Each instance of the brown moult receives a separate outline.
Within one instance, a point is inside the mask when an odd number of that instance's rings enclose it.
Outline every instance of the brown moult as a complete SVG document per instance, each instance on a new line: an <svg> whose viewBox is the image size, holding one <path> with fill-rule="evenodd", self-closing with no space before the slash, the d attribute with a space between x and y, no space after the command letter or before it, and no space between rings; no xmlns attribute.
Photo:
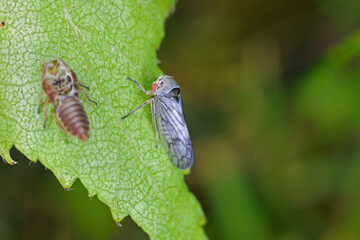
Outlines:
<svg viewBox="0 0 360 240"><path fill-rule="evenodd" d="M58 59L56 60L50 61L43 64L41 69L42 83L44 91L41 95L38 111L39 113L43 102L43 98L46 94L48 97L44 104L44 113L45 117L44 128L46 127L47 117L47 108L49 103L52 102L54 106L54 109L52 113L54 120L65 135L66 141L67 143L67 133L84 141L86 141L89 137L89 131L90 127L87 115L83 106L79 100L79 90L83 93L89 101L97 105L95 101L94 102L83 88L90 89L79 81L73 71L67 66L63 60Z"/></svg>

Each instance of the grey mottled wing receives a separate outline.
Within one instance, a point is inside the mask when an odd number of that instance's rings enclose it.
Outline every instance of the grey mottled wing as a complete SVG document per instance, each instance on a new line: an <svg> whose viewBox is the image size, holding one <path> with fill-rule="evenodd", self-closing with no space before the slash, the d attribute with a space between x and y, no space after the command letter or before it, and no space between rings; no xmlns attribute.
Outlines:
<svg viewBox="0 0 360 240"><path fill-rule="evenodd" d="M177 168L182 169L186 169L190 167L193 163L194 156L190 136L186 124L183 112L181 99L181 95L179 93L177 101L173 99L169 98L165 96L156 96L155 103L157 124L160 135L163 143L173 163Z"/></svg>

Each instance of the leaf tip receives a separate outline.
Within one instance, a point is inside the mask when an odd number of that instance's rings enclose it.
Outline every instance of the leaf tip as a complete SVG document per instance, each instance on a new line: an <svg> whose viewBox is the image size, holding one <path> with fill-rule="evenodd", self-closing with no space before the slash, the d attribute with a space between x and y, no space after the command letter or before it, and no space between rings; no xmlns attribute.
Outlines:
<svg viewBox="0 0 360 240"><path fill-rule="evenodd" d="M10 148L13 147L9 145L4 148L1 148L0 146L0 157L4 160L2 161L6 162L11 165L14 165L19 164L11 158L10 153Z"/></svg>

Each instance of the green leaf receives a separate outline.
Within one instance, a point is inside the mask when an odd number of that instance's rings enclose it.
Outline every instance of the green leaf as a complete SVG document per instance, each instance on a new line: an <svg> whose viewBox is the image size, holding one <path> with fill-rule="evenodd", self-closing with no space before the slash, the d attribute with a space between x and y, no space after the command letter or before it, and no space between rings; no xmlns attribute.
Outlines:
<svg viewBox="0 0 360 240"><path fill-rule="evenodd" d="M201 226L206 222L202 210L194 195L190 193L183 180L184 172L177 169L172 165L163 147L155 148L155 136L149 108L146 107L122 122L121 117L149 98L141 92L136 85L125 79L129 77L137 80L147 88L161 72L157 66L156 50L164 35L164 20L174 6L174 0L149 1L145 0L129 1L79 0L35 1L26 0L18 1L13 0L0 2L0 22L6 23L0 30L0 153L9 164L14 163L9 154L10 148L14 145L32 161L40 160L43 165L52 171L65 188L70 188L77 177L89 191L90 196L97 195L99 199L110 207L114 220L119 222L128 215L153 239L201 239L206 237ZM44 115L36 113L41 91L40 69L42 62L52 60L59 56L74 70L79 80L91 88L90 95L99 105L95 106L81 96L80 100L84 105L91 124L90 139L85 143L70 136L68 144L50 114L46 129L43 128ZM54 109L51 105L49 112Z"/></svg>

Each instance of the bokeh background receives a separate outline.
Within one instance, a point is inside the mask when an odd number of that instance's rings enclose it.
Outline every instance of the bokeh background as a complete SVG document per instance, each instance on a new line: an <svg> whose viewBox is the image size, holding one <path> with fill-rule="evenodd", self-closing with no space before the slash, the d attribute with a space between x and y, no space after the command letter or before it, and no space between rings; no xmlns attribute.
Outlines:
<svg viewBox="0 0 360 240"><path fill-rule="evenodd" d="M175 76L181 86L187 122L192 138L195 154L195 163L190 174L186 178L189 187L202 204L207 218L206 232L210 239L266 239L289 240L318 239L323 240L360 239L360 31L360 1L344 0L281 0L275 1L253 0L179 0L175 11L166 24L166 36L158 53L161 68L164 72ZM64 190L50 171L45 171L41 163L31 163L15 149L11 151L12 157L20 163L16 167L0 164L0 239L148 239L147 235L128 217L121 223L122 227L116 226L107 207L96 198L90 199L78 180L71 191Z"/></svg>

